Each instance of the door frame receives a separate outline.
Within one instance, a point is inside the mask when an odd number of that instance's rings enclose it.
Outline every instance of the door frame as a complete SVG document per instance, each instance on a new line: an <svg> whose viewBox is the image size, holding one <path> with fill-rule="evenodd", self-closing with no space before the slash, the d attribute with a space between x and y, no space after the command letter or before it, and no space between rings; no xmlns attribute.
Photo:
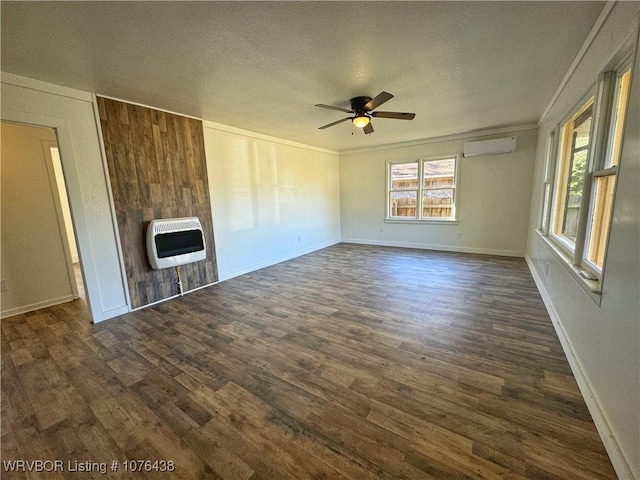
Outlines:
<svg viewBox="0 0 640 480"><path fill-rule="evenodd" d="M87 222L88 214L83 205L81 188L78 173L75 167L77 163L75 157L70 125L67 120L60 118L9 109L3 109L1 113L1 121L54 129L65 174L65 180L77 243L78 251L85 291L85 297L92 323L106 319L101 304L101 294L99 286L98 266L93 257L92 250L91 237ZM126 313L130 311L128 294L126 282L122 281L126 295L126 305L110 311L109 318Z"/></svg>
<svg viewBox="0 0 640 480"><path fill-rule="evenodd" d="M46 162L46 166L56 214L65 257L67 264L67 269L71 286L72 294L74 299L80 298L79 291L77 284L68 234L64 218L62 201L68 202L68 197L63 199L61 195L58 179L55 173L55 169L51 152L51 148L56 148L60 151L58 143L53 141L42 140L42 145ZM75 236L75 227L74 223L73 212L71 212L71 220L74 238ZM62 167L62 181L66 189L66 184L64 167ZM44 129L49 127L40 127Z"/></svg>

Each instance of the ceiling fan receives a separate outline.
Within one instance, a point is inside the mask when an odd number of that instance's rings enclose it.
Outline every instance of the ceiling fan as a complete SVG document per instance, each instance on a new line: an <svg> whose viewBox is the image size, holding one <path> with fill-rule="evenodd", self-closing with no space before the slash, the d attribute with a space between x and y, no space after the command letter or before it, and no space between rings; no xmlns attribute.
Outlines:
<svg viewBox="0 0 640 480"><path fill-rule="evenodd" d="M384 111L372 111L395 96L384 91L373 98L366 96L355 97L350 100L351 110L340 107L322 104L317 104L314 106L340 111L347 113L353 114L354 116L347 117L320 127L318 129L325 129L351 119L353 123L356 127L363 128L364 134L371 134L374 130L371 123L371 117L406 120L411 120L415 118L415 113L392 112Z"/></svg>

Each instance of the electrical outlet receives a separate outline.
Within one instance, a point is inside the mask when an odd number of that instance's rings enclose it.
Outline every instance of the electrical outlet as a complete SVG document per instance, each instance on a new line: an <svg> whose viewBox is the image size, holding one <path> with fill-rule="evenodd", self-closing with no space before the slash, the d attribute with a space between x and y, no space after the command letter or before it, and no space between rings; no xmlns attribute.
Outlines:
<svg viewBox="0 0 640 480"><path fill-rule="evenodd" d="M0 281L0 291L6 291L8 290L6 282L7 281L3 279L1 280Z"/></svg>
<svg viewBox="0 0 640 480"><path fill-rule="evenodd" d="M462 232L457 232L456 235L456 239L460 240L461 238L462 240Z"/></svg>
<svg viewBox="0 0 640 480"><path fill-rule="evenodd" d="M548 276L549 272L549 265L548 261L545 265L545 276Z"/></svg>
<svg viewBox="0 0 640 480"><path fill-rule="evenodd" d="M298 243L301 243L301 236L298 236L297 239Z"/></svg>

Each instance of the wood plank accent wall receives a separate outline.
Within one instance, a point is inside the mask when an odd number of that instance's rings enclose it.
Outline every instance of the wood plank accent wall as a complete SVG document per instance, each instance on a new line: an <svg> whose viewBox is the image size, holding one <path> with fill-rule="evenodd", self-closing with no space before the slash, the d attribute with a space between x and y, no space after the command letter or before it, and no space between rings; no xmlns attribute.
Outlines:
<svg viewBox="0 0 640 480"><path fill-rule="evenodd" d="M200 287L217 281L212 215L209 196L202 121L105 98L98 97L97 101L120 237L128 282L132 308L137 308L178 294L176 283L177 275L175 269L153 270L148 261L146 251L146 228L152 219L198 216L203 226L207 251L206 260L179 267L184 291Z"/></svg>

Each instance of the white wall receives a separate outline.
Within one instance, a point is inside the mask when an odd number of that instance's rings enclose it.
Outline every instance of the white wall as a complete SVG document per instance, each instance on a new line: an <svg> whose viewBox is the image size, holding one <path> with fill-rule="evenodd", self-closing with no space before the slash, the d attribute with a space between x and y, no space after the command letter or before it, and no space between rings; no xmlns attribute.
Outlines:
<svg viewBox="0 0 640 480"><path fill-rule="evenodd" d="M523 256L525 251L530 197L537 135L536 129L527 128L515 131L506 130L483 136L459 136L365 151L345 152L340 154L341 216L342 239L346 242L365 243L516 256ZM385 223L386 177L387 160L395 160L425 158L460 154L465 142L511 136L516 136L516 151L512 153L472 158L460 158L458 178L458 224L411 224ZM456 238L459 231L461 238Z"/></svg>
<svg viewBox="0 0 640 480"><path fill-rule="evenodd" d="M55 141L55 131L48 129L12 124L3 122L1 129L2 146L1 179L1 202L2 210L1 237L1 274L7 290L1 293L2 317L9 316L69 301L74 298L73 283L75 279L68 267L69 259L66 254L70 254L64 244L64 232L59 216L62 212L57 207L57 188L50 159L46 154L47 144Z"/></svg>
<svg viewBox="0 0 640 480"><path fill-rule="evenodd" d="M340 242L340 211L338 158L337 153L266 137L212 123L205 122L204 133L209 185L213 216L219 279L223 280Z"/></svg>
<svg viewBox="0 0 640 480"><path fill-rule="evenodd" d="M99 321L119 315L128 311L126 292L117 246L108 190L91 95L81 92L14 75L3 73L1 89L2 103L1 115L3 120L50 127L56 130L58 143L67 186L70 204L75 225L88 302L94 321Z"/></svg>
<svg viewBox="0 0 640 480"><path fill-rule="evenodd" d="M638 2L620 2L614 7L555 103L540 125L528 236L527 259L551 315L577 379L620 478L640 478L640 152L640 60L636 57L630 102L610 237L601 304L594 302L568 273L535 230L539 222L540 196L546 139L549 131L567 114L594 83L598 74L626 42L633 47L637 40ZM547 263L550 271L544 274Z"/></svg>
<svg viewBox="0 0 640 480"><path fill-rule="evenodd" d="M223 280L340 242L339 174L337 153L205 122L205 139L219 277ZM89 304L95 322L125 313L129 310L126 288L109 194L109 186L103 161L91 94L10 74L2 74L2 118L9 121L50 127L56 130L74 223Z"/></svg>

